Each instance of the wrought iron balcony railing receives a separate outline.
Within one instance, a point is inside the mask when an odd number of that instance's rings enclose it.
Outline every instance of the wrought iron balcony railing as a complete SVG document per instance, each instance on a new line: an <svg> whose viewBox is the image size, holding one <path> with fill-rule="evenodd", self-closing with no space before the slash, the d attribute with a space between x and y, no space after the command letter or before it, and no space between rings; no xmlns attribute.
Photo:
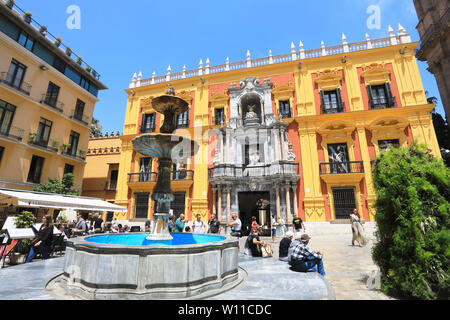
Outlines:
<svg viewBox="0 0 450 320"><path fill-rule="evenodd" d="M51 94L42 94L41 101L39 102L47 105L57 110L62 113L63 113L64 104L61 102L57 100L58 96L59 95Z"/></svg>
<svg viewBox="0 0 450 320"><path fill-rule="evenodd" d="M58 148L56 147L55 146L55 142L53 141L52 140L49 147L49 142L51 141L47 141L40 139L36 138L28 143L31 145L33 145L49 151L56 153L58 152Z"/></svg>
<svg viewBox="0 0 450 320"><path fill-rule="evenodd" d="M15 79L13 79L13 77L10 73L6 72L1 72L0 75L0 82L4 83L13 88L20 91L26 95L30 95L30 94L32 87L31 85L23 81L19 82L21 83L16 83Z"/></svg>
<svg viewBox="0 0 450 320"><path fill-rule="evenodd" d="M343 102L340 104L326 105L322 104L321 106L322 114L328 114L341 113L345 111L345 102Z"/></svg>
<svg viewBox="0 0 450 320"><path fill-rule="evenodd" d="M189 128L190 122L188 118L187 120L185 120L181 122L182 121L178 122L175 122L175 127L176 129Z"/></svg>
<svg viewBox="0 0 450 320"><path fill-rule="evenodd" d="M371 105L371 109L375 110L377 109L394 108L396 104L395 96L390 98L377 98L371 99L370 103Z"/></svg>
<svg viewBox="0 0 450 320"><path fill-rule="evenodd" d="M89 117L82 114L76 112L76 109L72 110L70 118L78 121L82 123L87 126L89 123L90 119Z"/></svg>
<svg viewBox="0 0 450 320"><path fill-rule="evenodd" d="M227 177L234 178L257 177L285 176L299 175L299 163L285 162L280 162L266 165L254 166L238 166L227 164L216 165L215 167L208 170L208 174L209 178L223 178Z"/></svg>
<svg viewBox="0 0 450 320"><path fill-rule="evenodd" d="M22 141L24 138L25 130L23 129L12 126L5 130L0 129L0 135L3 136L15 139L19 141Z"/></svg>
<svg viewBox="0 0 450 320"><path fill-rule="evenodd" d="M321 163L320 166L320 173L321 175L332 174L341 174L360 173L364 173L364 166L362 161L357 161L355 162L341 162L325 163Z"/></svg>
<svg viewBox="0 0 450 320"><path fill-rule="evenodd" d="M139 173L130 173L128 182L131 183L139 183L156 182L158 178L158 173L154 172L141 172ZM190 170L178 170L171 173L171 177L172 181L193 181L194 171Z"/></svg>

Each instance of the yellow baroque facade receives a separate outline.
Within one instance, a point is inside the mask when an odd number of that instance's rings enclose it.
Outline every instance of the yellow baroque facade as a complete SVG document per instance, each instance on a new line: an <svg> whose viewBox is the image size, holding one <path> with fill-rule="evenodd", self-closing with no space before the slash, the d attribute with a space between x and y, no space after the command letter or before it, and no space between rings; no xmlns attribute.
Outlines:
<svg viewBox="0 0 450 320"><path fill-rule="evenodd" d="M249 52L246 61L211 67L201 63L198 69L172 74L145 79L135 74L126 92L128 97L119 170L116 204L128 207L128 213L117 219L151 219L155 206L150 199L158 173L156 159L148 159L132 150L132 140L143 133L158 132L164 117L155 113L151 105L152 98L164 94L168 82L175 88L177 95L189 103L189 110L176 118L179 130L197 141L201 148L195 157L179 161L174 166L172 185L176 198L172 208L175 215L183 213L192 221L198 213L205 221L214 213L222 223L230 220L232 213L239 214L244 226L249 225L254 215L260 224L269 225L271 216L283 219L289 224L295 214L308 222L324 222L347 218L353 208L357 208L363 218L370 222L374 220L374 203L376 199L371 172L372 162L376 155L390 147L410 145L414 140L427 144L437 158L440 154L430 114L434 106L428 104L414 53L416 45L401 28L396 36L390 28L388 38L348 44L344 36L342 46L305 51L302 44L297 52L293 46L291 54L251 60Z"/></svg>

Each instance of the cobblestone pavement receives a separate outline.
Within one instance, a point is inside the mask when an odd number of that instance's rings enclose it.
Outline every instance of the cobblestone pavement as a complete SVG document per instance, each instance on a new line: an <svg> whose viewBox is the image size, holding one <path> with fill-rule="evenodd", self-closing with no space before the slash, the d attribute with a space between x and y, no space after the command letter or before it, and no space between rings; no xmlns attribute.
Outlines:
<svg viewBox="0 0 450 320"><path fill-rule="evenodd" d="M373 262L371 256L371 251L374 241L374 237L369 237L369 244L362 248L358 246L356 242L354 248L351 244L351 234L347 234L339 235L334 234L330 235L312 235L312 238L308 246L313 250L320 251L324 254L324 264L327 275L326 279L332 284L335 294L337 300L394 300L376 288L376 278L375 276L377 268ZM263 241L270 243L272 246L275 258L278 258L279 242L282 238L278 237L276 243L272 243L272 238L263 238ZM243 237L240 242L240 249L242 253L244 249L245 240ZM373 288L369 290L369 286Z"/></svg>

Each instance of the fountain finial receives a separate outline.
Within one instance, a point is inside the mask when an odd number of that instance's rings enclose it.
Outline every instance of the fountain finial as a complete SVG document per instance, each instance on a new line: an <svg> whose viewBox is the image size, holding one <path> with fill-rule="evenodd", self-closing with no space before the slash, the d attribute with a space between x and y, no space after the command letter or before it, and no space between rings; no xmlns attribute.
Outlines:
<svg viewBox="0 0 450 320"><path fill-rule="evenodd" d="M167 84L168 89L166 93L166 94L171 96L175 96L175 90L171 84Z"/></svg>

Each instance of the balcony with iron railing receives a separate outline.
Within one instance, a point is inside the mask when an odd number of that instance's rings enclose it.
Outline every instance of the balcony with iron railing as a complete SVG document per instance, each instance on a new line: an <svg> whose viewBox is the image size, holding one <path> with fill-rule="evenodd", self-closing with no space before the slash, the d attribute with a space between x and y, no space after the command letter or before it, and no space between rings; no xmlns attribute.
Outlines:
<svg viewBox="0 0 450 320"><path fill-rule="evenodd" d="M25 135L25 131L24 129L13 126L9 126L11 127L4 129L0 129L0 136L1 136L14 139L19 141L23 141Z"/></svg>
<svg viewBox="0 0 450 320"><path fill-rule="evenodd" d="M17 82L10 73L6 72L1 72L0 75L0 82L5 84L12 88L21 92L27 95L31 95L30 94L32 87L32 86L24 81Z"/></svg>
<svg viewBox="0 0 450 320"><path fill-rule="evenodd" d="M189 128L190 122L188 118L187 120L176 122L175 123L175 128L178 129Z"/></svg>
<svg viewBox="0 0 450 320"><path fill-rule="evenodd" d="M35 146L41 149L55 153L58 153L58 147L56 146L55 145L56 142L52 140L52 141L47 140L47 141L44 140L37 137L28 142L29 145Z"/></svg>
<svg viewBox="0 0 450 320"><path fill-rule="evenodd" d="M345 102L341 102L343 103L331 104L321 104L322 115L323 114L328 114L343 113L345 110Z"/></svg>
<svg viewBox="0 0 450 320"><path fill-rule="evenodd" d="M265 165L261 165L255 166L251 165L245 166L237 166L229 164L223 164L217 165L213 168L208 169L208 175L209 179L223 178L242 179L247 177L258 178L265 178L279 176L299 176L299 163L290 162L284 161L278 161L280 162Z"/></svg>
<svg viewBox="0 0 450 320"><path fill-rule="evenodd" d="M54 109L62 113L63 113L64 103L60 102L62 101L57 100L58 96L58 95L53 94L49 94L45 93L46 94L42 94L41 98L40 103L49 106Z"/></svg>
<svg viewBox="0 0 450 320"><path fill-rule="evenodd" d="M75 111L77 110L75 109L73 110L72 111L70 117L72 119L82 123L83 124L87 126L89 125L90 119L89 117Z"/></svg>
<svg viewBox="0 0 450 320"><path fill-rule="evenodd" d="M385 98L386 97L383 97L379 98L374 98L370 100L370 105L372 110L383 109L390 108L394 108L396 105L396 101L395 97L391 97Z"/></svg>
<svg viewBox="0 0 450 320"><path fill-rule="evenodd" d="M128 183L156 183L158 178L158 173L156 172L140 172L138 173L129 173L128 176L129 176ZM171 180L174 181L193 181L194 173L194 171L190 170L178 170L176 171L172 171L171 174Z"/></svg>
<svg viewBox="0 0 450 320"><path fill-rule="evenodd" d="M364 168L363 161L356 161L352 162L341 162L325 163L321 163L320 166L320 174L323 175L347 174L352 174L357 173L359 174L364 173Z"/></svg>

